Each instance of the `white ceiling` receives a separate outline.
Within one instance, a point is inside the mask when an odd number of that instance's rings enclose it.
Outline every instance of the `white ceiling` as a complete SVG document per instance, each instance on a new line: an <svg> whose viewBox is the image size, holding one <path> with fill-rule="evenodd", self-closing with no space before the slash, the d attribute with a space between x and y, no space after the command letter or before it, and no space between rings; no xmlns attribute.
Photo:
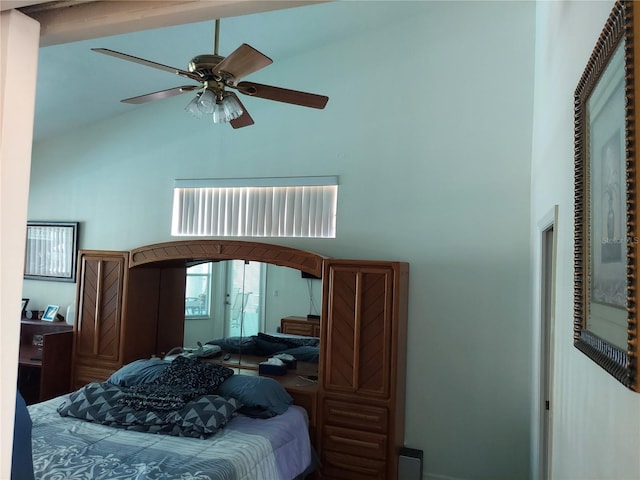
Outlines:
<svg viewBox="0 0 640 480"><path fill-rule="evenodd" d="M40 48L39 57L34 134L35 142L65 133L85 124L92 123L141 107L120 103L121 99L165 89L195 83L166 72L93 52L89 49L96 47L108 48L153 61L186 70L188 61L196 55L213 51L214 21L207 21ZM421 2L373 1L357 1L325 3L221 19L219 54L227 55L242 43L247 43L273 59L274 63L266 68L277 69L278 62L364 30L381 28L385 23L412 14L411 6ZM278 86L306 91L305 85L294 85L284 79ZM260 81L256 72L246 80ZM185 95L185 104L190 100Z"/></svg>

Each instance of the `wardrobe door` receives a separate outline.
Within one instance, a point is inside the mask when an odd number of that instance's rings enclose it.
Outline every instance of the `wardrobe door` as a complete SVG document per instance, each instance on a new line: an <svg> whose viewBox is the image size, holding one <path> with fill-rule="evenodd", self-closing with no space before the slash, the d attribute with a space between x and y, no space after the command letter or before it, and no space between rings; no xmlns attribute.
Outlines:
<svg viewBox="0 0 640 480"><path fill-rule="evenodd" d="M123 300L128 260L128 252L111 252L79 251L77 303L76 309L77 315L74 347L73 384L75 389L91 381L104 381L121 363L121 353L123 309Z"/></svg>
<svg viewBox="0 0 640 480"><path fill-rule="evenodd" d="M333 265L329 270L329 289L327 318L327 337L322 341L326 353L324 367L324 390L385 398L389 398L391 332L392 326L392 292L393 270L388 267L373 265L366 266L346 265Z"/></svg>

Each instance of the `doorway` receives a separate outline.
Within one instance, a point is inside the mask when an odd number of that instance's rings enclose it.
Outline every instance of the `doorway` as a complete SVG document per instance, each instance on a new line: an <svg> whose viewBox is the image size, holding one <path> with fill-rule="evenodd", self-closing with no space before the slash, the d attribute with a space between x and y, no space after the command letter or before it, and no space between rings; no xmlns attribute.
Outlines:
<svg viewBox="0 0 640 480"><path fill-rule="evenodd" d="M556 229L558 206L539 224L540 230L540 316L539 324L540 338L540 350L539 354L540 362L540 384L539 407L540 414L539 447L539 478L546 480L551 478L551 444L552 440L551 429L552 407L551 401L553 365L553 333L555 314L555 272L557 247L556 242Z"/></svg>
<svg viewBox="0 0 640 480"><path fill-rule="evenodd" d="M226 262L227 268L225 291L225 337L239 336L243 337L255 335L260 331L264 331L264 312L262 300L264 296L264 279L265 271L262 263L243 260L234 260Z"/></svg>

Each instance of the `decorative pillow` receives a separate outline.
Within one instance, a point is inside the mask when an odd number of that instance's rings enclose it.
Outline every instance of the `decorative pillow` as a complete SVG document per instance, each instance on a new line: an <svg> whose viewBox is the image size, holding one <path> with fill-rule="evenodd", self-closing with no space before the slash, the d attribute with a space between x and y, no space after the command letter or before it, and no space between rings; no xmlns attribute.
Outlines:
<svg viewBox="0 0 640 480"><path fill-rule="evenodd" d="M77 390L69 394L68 400L62 403L57 409L58 413L62 416L71 416L85 420L94 421L100 416L100 411L110 410L118 407L118 401L122 398L123 392L122 387L117 386L107 382L102 383L92 382Z"/></svg>
<svg viewBox="0 0 640 480"><path fill-rule="evenodd" d="M318 363L319 359L319 347L315 346L301 346L297 347L288 349L278 352L291 355L297 360L303 362Z"/></svg>
<svg viewBox="0 0 640 480"><path fill-rule="evenodd" d="M248 407L262 407L276 414L281 414L285 412L292 403L293 399L281 384L272 378L266 377L237 374L227 379L220 385L215 393L222 396L235 398Z"/></svg>
<svg viewBox="0 0 640 480"><path fill-rule="evenodd" d="M270 356L274 354L279 353L289 348L288 344L280 342L275 342L263 339L256 335L255 340L256 349L258 355Z"/></svg>
<svg viewBox="0 0 640 480"><path fill-rule="evenodd" d="M207 394L215 391L227 378L231 377L235 372L231 369L218 364L208 363L203 363L196 359L188 358L183 356L179 356L171 362L170 366L161 373L154 381L154 383L198 390L205 390Z"/></svg>
<svg viewBox="0 0 640 480"><path fill-rule="evenodd" d="M202 395L213 394L220 384L234 373L232 369L217 364L201 363L198 359L178 356L171 363L154 381L129 387L124 393L121 403L139 410L175 410L181 408L188 402Z"/></svg>
<svg viewBox="0 0 640 480"><path fill-rule="evenodd" d="M62 416L67 416L119 428L144 432L169 435L205 438L214 433L228 422L241 405L238 400L215 395L201 396L189 402L180 409L172 411L152 411L141 409L135 409L121 403L124 393L123 387L104 382L105 383L91 383L70 394L68 400L58 407L58 413Z"/></svg>
<svg viewBox="0 0 640 480"><path fill-rule="evenodd" d="M231 398L227 398L217 395L204 395L186 404L184 407L168 417L167 421L174 424L180 428L180 431L187 431L198 435L191 435L204 437L209 436L225 425L241 405L237 399Z"/></svg>
<svg viewBox="0 0 640 480"><path fill-rule="evenodd" d="M139 359L124 366L112 374L107 381L112 384L127 387L146 383L154 381L170 364L170 363L159 358L153 358L149 359Z"/></svg>

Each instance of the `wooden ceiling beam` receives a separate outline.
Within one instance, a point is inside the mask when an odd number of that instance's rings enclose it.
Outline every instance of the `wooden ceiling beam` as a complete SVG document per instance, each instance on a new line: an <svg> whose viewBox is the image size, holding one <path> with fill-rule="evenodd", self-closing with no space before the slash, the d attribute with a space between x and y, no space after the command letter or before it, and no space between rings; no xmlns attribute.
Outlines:
<svg viewBox="0 0 640 480"><path fill-rule="evenodd" d="M84 0L72 2L65 0L23 7L20 11L41 23L41 39L40 46L47 46L137 31L243 15L326 2L331 0L163 0L136 0L128 1L96 0Z"/></svg>

